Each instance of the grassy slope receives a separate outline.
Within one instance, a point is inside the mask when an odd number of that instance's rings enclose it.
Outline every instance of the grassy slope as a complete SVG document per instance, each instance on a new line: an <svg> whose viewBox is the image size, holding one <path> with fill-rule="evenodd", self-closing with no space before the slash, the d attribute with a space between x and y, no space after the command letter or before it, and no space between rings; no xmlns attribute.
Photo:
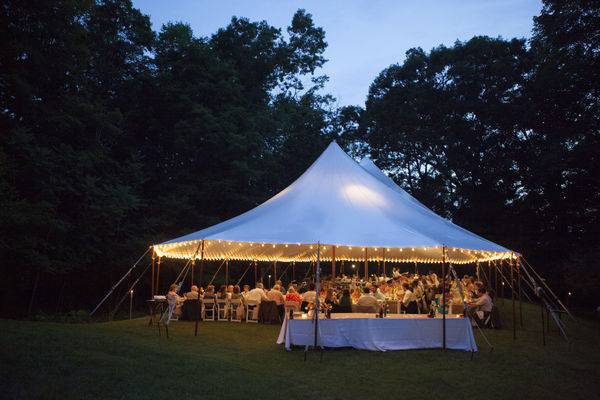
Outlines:
<svg viewBox="0 0 600 400"><path fill-rule="evenodd" d="M589 321L579 323L570 350L553 329L546 348L541 346L539 309L525 307L525 330L518 331L518 340L513 342L511 329L486 332L496 349L489 353L478 331L476 336L480 349L472 362L467 352L431 350L380 353L347 349L326 351L321 364L316 353L304 364L302 350L287 352L275 343L279 327L218 322L202 324L199 337L193 338L193 323L175 322L171 329L171 339L159 338L155 329L145 327L146 319L106 323L76 325L0 320L0 398L112 398L142 399L161 398L245 399L296 398L318 395L321 399L364 398L534 398L587 399L600 398L600 351L598 327Z"/></svg>

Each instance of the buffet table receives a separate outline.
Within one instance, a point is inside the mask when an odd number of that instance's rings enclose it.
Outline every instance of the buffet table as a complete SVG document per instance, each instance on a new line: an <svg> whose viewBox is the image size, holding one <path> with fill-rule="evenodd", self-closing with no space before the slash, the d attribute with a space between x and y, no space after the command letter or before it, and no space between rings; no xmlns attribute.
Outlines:
<svg viewBox="0 0 600 400"><path fill-rule="evenodd" d="M442 348L442 317L429 318L425 315L390 314L385 318L374 318L374 314L332 314L332 319L319 319L319 330L318 345L325 347L352 347L358 349L378 351L416 349L437 348ZM282 325L277 343L285 343L286 349L290 350L293 345L301 346L314 345L314 323L312 319L300 318L290 319L286 318ZM470 351L477 351L476 345L470 320L456 315L449 315L446 319L446 348L451 349Z"/></svg>

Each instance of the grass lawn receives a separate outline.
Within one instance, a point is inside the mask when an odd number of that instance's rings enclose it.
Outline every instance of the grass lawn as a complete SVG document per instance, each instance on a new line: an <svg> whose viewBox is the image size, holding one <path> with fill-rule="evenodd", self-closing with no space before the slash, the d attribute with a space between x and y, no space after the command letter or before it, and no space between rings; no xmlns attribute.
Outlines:
<svg viewBox="0 0 600 400"><path fill-rule="evenodd" d="M171 338L158 337L157 330L146 326L147 319L89 324L65 324L4 320L0 320L0 398L15 399L41 398L80 399L151 399L158 398L185 399L253 399L257 398L382 399L428 398L433 399L511 399L515 398L560 399L600 399L600 330L596 321L583 320L571 326L573 334L570 348L558 335L554 326L544 348L541 343L539 308L524 305L525 328L517 331L518 339L513 343L509 320L502 331L485 331L496 348L490 353L478 331L474 332L480 349L472 361L468 352L434 350L402 351L381 353L347 349L326 351L321 363L317 353L310 353L307 362L303 362L303 350L288 352L275 343L280 326L220 322L203 323L198 337L193 337L193 323L177 322L171 326ZM507 300L502 311L505 321L510 314Z"/></svg>

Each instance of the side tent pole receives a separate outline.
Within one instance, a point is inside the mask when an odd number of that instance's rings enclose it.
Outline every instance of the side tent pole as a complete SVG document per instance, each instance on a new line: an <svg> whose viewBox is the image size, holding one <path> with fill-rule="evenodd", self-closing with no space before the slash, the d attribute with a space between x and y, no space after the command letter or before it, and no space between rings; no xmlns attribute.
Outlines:
<svg viewBox="0 0 600 400"><path fill-rule="evenodd" d="M365 246L365 251L364 268L364 278L366 282L368 279L368 250Z"/></svg>
<svg viewBox="0 0 600 400"><path fill-rule="evenodd" d="M519 314L520 322L520 326L523 327L523 322L522 303L522 291L521 282L522 278L521 273L521 265L519 257L517 257L516 262L517 269L518 289Z"/></svg>
<svg viewBox="0 0 600 400"><path fill-rule="evenodd" d="M513 254L511 254L510 265L511 290L512 308L512 314L513 336L513 340L517 339L516 338L516 319L515 296L515 291L514 268L514 263Z"/></svg>
<svg viewBox="0 0 600 400"><path fill-rule="evenodd" d="M160 289L160 271L161 261L161 257L158 257L157 262L157 269L156 280L156 284L155 289L156 287L156 293L159 293Z"/></svg>
<svg viewBox="0 0 600 400"><path fill-rule="evenodd" d="M225 285L228 285L229 277L229 264L228 259L226 259L225 264Z"/></svg>
<svg viewBox="0 0 600 400"><path fill-rule="evenodd" d="M446 246L443 246L442 251L443 251L442 258L442 311L443 309L442 316L442 348L445 352L446 348L446 261L446 250L447 250Z"/></svg>
<svg viewBox="0 0 600 400"><path fill-rule="evenodd" d="M255 286L254 284L255 288L258 282L258 277L257 266L257 262L258 261L254 260L254 278Z"/></svg>
<svg viewBox="0 0 600 400"><path fill-rule="evenodd" d="M274 261L273 264L273 268L274 282L277 281L277 261Z"/></svg>
<svg viewBox="0 0 600 400"><path fill-rule="evenodd" d="M150 298L153 299L154 295L156 294L155 289L155 252L152 246L151 265L151 294Z"/></svg>
<svg viewBox="0 0 600 400"><path fill-rule="evenodd" d="M195 331L194 336L197 336L198 330L198 325L201 313L202 307L202 301L200 297L200 295L198 295L198 312L196 316L195 325ZM201 250L200 265L201 271L203 271L204 257L204 240L202 240L201 245ZM202 283L202 276L201 274L200 281L200 286ZM195 261L195 256L194 259Z"/></svg>
<svg viewBox="0 0 600 400"><path fill-rule="evenodd" d="M336 278L336 246L332 246L332 279L335 280Z"/></svg>
<svg viewBox="0 0 600 400"><path fill-rule="evenodd" d="M382 248L382 256L383 272L383 276L386 277L386 267L385 252L385 248Z"/></svg>
<svg viewBox="0 0 600 400"><path fill-rule="evenodd" d="M295 281L295 262L292 262L292 281Z"/></svg>
<svg viewBox="0 0 600 400"><path fill-rule="evenodd" d="M190 283L190 287L194 285L194 277L195 261L196 259L194 258L191 263L191 274Z"/></svg>

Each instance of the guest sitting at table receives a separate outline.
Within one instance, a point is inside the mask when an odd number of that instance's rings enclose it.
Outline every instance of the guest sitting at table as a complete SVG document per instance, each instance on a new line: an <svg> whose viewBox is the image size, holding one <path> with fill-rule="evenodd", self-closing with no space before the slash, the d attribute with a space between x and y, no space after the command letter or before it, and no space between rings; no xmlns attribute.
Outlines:
<svg viewBox="0 0 600 400"><path fill-rule="evenodd" d="M240 289L239 285L235 285L231 294L231 300L240 300L241 304L237 306L236 311L236 315L237 319L241 320L243 318L244 314L244 299L241 293L240 294Z"/></svg>
<svg viewBox="0 0 600 400"><path fill-rule="evenodd" d="M191 291L184 294L185 299L188 300L197 300L199 297L199 290L197 286L192 284Z"/></svg>
<svg viewBox="0 0 600 400"><path fill-rule="evenodd" d="M313 303L316 301L316 297L317 295L315 289L315 284L311 282L308 286L308 290L304 293L302 294L302 298L303 302L309 303Z"/></svg>
<svg viewBox="0 0 600 400"><path fill-rule="evenodd" d="M386 299L384 294L383 294L379 285L375 285L375 291L374 296L377 300L384 301Z"/></svg>
<svg viewBox="0 0 600 400"><path fill-rule="evenodd" d="M349 289L344 289L340 298L339 299L337 304L333 306L333 311L335 312L344 313L348 313L352 312L352 304Z"/></svg>
<svg viewBox="0 0 600 400"><path fill-rule="evenodd" d="M216 296L217 298L218 299L223 300L227 299L227 286L225 285L221 285L219 290Z"/></svg>
<svg viewBox="0 0 600 400"><path fill-rule="evenodd" d="M212 285L208 285L203 297L205 299L213 299L216 297L214 291L214 286Z"/></svg>
<svg viewBox="0 0 600 400"><path fill-rule="evenodd" d="M274 301L278 309L279 314L281 319L282 317L283 319L284 309L284 304L285 300L283 295L281 292L281 286L277 284L273 286L273 287L267 294L267 298L272 301Z"/></svg>
<svg viewBox="0 0 600 400"><path fill-rule="evenodd" d="M250 286L248 285L244 285L243 287L242 296L244 299L248 297L247 296L250 290Z"/></svg>
<svg viewBox="0 0 600 400"><path fill-rule="evenodd" d="M292 286L291 285L285 297L285 302L290 301L297 302L299 306L302 302L302 297L297 293L296 289Z"/></svg>
<svg viewBox="0 0 600 400"><path fill-rule="evenodd" d="M170 307L175 306L173 314L178 316L181 315L181 305L185 299L184 297L180 297L177 293L177 284L173 284L169 286L169 291L166 296L167 301Z"/></svg>
<svg viewBox="0 0 600 400"><path fill-rule="evenodd" d="M404 291L404 295L402 301L402 309L408 314L418 314L417 300L412 288L408 283L404 283L403 286Z"/></svg>
<svg viewBox="0 0 600 400"><path fill-rule="evenodd" d="M256 301L259 303L263 300L268 300L263 287L263 284L259 282L254 289L250 290L246 296L246 300L252 301Z"/></svg>
<svg viewBox="0 0 600 400"><path fill-rule="evenodd" d="M379 305L376 298L374 296L369 288L365 287L363 293L357 302L357 306L366 307L372 307L376 310L377 309Z"/></svg>
<svg viewBox="0 0 600 400"><path fill-rule="evenodd" d="M352 291L351 296L351 300L355 305L358 301L358 300L361 296L361 292L359 288L357 287L355 287Z"/></svg>
<svg viewBox="0 0 600 400"><path fill-rule="evenodd" d="M234 288L234 285L231 285L231 284L227 286L226 295L227 295L227 299L231 299L232 297L233 292Z"/></svg>
<svg viewBox="0 0 600 400"><path fill-rule="evenodd" d="M493 303L491 298L484 287L480 287L478 292L479 296L475 301L469 303L469 309L468 311L470 315L477 323L480 327L484 327L484 323L488 316L491 312L493 307ZM483 312L483 319L478 315L477 311Z"/></svg>

